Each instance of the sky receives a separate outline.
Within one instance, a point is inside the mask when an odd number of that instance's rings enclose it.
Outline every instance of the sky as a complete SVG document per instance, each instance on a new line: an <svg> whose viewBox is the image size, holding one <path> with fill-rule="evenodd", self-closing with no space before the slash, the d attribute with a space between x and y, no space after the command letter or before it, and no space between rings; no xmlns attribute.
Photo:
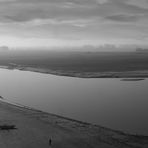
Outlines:
<svg viewBox="0 0 148 148"><path fill-rule="evenodd" d="M6 45L12 47L34 47L38 46L42 47L44 46L48 47L57 46L73 46L94 45L113 44L117 45L122 44L140 44L138 45L148 44L148 0L0 0L0 45Z"/></svg>

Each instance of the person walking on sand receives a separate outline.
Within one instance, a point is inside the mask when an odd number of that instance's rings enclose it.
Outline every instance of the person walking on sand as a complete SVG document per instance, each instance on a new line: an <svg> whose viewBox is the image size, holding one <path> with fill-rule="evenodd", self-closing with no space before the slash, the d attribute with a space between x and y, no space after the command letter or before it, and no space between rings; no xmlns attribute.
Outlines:
<svg viewBox="0 0 148 148"><path fill-rule="evenodd" d="M50 137L49 142L49 146L53 145L52 144L52 141Z"/></svg>

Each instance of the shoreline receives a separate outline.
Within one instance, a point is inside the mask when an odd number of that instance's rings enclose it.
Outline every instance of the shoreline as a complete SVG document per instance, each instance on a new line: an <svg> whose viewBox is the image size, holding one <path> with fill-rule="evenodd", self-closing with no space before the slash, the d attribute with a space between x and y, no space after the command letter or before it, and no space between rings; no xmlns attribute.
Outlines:
<svg viewBox="0 0 148 148"><path fill-rule="evenodd" d="M126 133L122 131L114 130L105 127L84 122L54 114L48 113L26 106L17 103L11 102L7 100L1 96L0 103L0 126L6 125L11 126L15 125L16 129L14 130L9 130L9 132L0 130L0 136L5 138L0 139L0 148L9 148L13 147L18 148L24 148L28 147L33 148L49 147L48 142L49 138L51 137L53 141L52 147L55 148L91 148L89 147L96 148L144 148L148 147L148 135L137 135ZM0 68L11 69L15 69L27 71L34 71L34 69L29 70L29 69L21 69L12 67L2 66Z"/></svg>
<svg viewBox="0 0 148 148"><path fill-rule="evenodd" d="M5 146L1 146L1 143L7 142L7 148L11 147L20 148L20 147L25 148L25 147L36 148L41 148L41 145L44 145L44 148L49 147L48 142L49 137L52 137L53 143L53 148L81 148L83 147L88 148L92 147L107 148L144 148L148 147L148 136L137 135L133 135L125 133L120 131L114 130L100 126L71 119L48 113L28 107L15 104L13 104L5 99L0 101L0 125L2 124L15 125L17 129L12 131L10 129L9 133L0 130L0 135L5 137L1 140L0 138L0 143L1 148L6 148ZM13 134L17 137L12 137L11 141L7 141L8 137ZM19 139L23 139L20 143ZM36 137L29 137L33 135ZM34 141L39 140L37 143ZM31 138L28 142L28 138Z"/></svg>
<svg viewBox="0 0 148 148"><path fill-rule="evenodd" d="M45 68L33 67L29 67L15 64L11 65L11 64L8 66L0 66L0 68L8 69L12 70L14 69L24 71L39 72L37 73L50 74L60 76L74 77L79 78L91 78L89 79L94 78L121 78L122 79L126 78L132 81L132 77L135 81L136 79L140 80L138 79L145 80L143 79L148 78L148 70L131 71L117 72L81 72L71 71L67 72L59 70L53 70Z"/></svg>

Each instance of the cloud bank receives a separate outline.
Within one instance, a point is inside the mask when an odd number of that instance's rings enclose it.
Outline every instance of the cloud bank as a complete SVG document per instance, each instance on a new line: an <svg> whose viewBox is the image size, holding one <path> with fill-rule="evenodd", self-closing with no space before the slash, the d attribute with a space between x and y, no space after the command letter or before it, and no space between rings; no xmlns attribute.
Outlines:
<svg viewBox="0 0 148 148"><path fill-rule="evenodd" d="M94 45L98 44L111 43L118 44L122 43L127 44L131 43L132 44L136 43L143 44L147 44L148 34L148 0L95 0L0 0L0 39L3 40L8 37L10 39L6 43L12 45L11 38L16 38L20 41L22 45L26 45L26 42L23 44L23 40L32 40L41 41L41 46L43 46L42 40L47 41L47 45L57 45L57 42L61 42L60 47L63 41L63 45L73 45L75 44L80 45L84 44L89 41L89 43ZM16 46L19 44L16 42ZM51 40L52 44L49 43Z"/></svg>

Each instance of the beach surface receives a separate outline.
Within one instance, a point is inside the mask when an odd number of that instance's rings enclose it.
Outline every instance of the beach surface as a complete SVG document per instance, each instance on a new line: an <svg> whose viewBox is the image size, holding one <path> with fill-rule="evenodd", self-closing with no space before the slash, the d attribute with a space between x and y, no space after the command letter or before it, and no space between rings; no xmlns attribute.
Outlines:
<svg viewBox="0 0 148 148"><path fill-rule="evenodd" d="M71 119L52 114L43 112L38 110L10 103L2 98L0 101L0 148L46 148L52 147L53 148L148 148L148 136L142 136L126 134L122 132L113 130L96 125L94 125ZM6 129L1 127L10 127L14 126L15 128Z"/></svg>

